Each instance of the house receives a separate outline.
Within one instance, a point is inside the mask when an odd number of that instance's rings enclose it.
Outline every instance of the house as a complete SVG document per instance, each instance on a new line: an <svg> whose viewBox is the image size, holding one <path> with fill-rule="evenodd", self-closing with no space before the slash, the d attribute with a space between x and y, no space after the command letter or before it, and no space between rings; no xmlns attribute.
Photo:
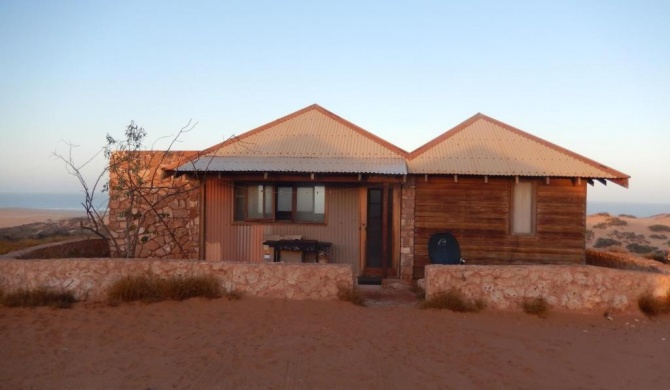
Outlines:
<svg viewBox="0 0 670 390"><path fill-rule="evenodd" d="M263 262L266 249L263 243L270 239L296 237L330 243L328 261L350 264L355 275L409 280L422 277L424 266L429 263L428 241L435 233L448 233L455 237L468 264L558 264L583 263L585 254L586 184L609 181L627 187L629 176L481 114L476 115L410 153L376 136L317 105L313 105L202 151L198 157L173 169L178 174L199 181L199 204L191 208L189 216L198 215L198 237L199 259Z"/></svg>

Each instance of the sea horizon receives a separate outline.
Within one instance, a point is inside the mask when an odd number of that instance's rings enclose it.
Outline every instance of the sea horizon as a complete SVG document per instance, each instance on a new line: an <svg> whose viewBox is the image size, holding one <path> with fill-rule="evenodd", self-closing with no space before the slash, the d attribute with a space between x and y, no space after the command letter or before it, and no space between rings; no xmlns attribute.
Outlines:
<svg viewBox="0 0 670 390"><path fill-rule="evenodd" d="M20 208L49 210L84 211L83 203L85 199L84 193L0 193L0 208ZM587 215L605 212L615 215L626 214L638 217L648 217L660 214L670 214L670 203L621 202L603 201L593 201L587 200ZM96 204L104 206L108 199L107 193L103 194L96 194Z"/></svg>
<svg viewBox="0 0 670 390"><path fill-rule="evenodd" d="M79 211L85 212L83 205L86 196L82 193L0 193L0 208L18 208L48 210ZM96 194L95 199L96 205L105 206L108 199L107 194Z"/></svg>

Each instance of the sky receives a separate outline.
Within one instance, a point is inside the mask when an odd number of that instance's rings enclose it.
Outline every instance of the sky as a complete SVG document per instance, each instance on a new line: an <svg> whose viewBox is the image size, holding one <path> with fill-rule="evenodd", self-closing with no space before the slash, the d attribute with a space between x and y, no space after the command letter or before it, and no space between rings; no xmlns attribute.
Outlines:
<svg viewBox="0 0 670 390"><path fill-rule="evenodd" d="M121 137L131 119L148 131L148 145L158 149L167 146L165 139L191 120L198 123L194 130L180 138L177 149L200 150L315 103L410 152L479 112L631 175L629 190L611 183L588 188L590 201L670 203L670 1L286 1L0 1L0 192L76 192L82 188L52 153L69 154L68 142L76 145L72 156L83 164L104 145L106 133ZM85 171L91 176L102 169L105 160L97 157Z"/></svg>

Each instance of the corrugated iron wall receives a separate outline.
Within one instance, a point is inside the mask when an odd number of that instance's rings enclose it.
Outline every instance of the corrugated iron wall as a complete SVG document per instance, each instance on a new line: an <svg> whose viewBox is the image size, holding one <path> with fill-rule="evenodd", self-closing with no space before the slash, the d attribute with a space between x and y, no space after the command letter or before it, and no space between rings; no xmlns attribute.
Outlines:
<svg viewBox="0 0 670 390"><path fill-rule="evenodd" d="M333 246L330 261L336 263L350 264L355 274L359 274L359 231L360 225L359 208L359 191L357 187L327 187L327 225L292 224L288 223L266 224L232 224L233 182L213 178L207 180L206 186L205 215L205 260L215 260L258 262L264 261L262 244L264 237L272 235L302 235L303 238L331 242Z"/></svg>

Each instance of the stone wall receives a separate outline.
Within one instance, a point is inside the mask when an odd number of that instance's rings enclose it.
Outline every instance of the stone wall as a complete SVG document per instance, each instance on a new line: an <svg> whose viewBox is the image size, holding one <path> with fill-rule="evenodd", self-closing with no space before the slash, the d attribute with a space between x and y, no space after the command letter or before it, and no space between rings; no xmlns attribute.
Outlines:
<svg viewBox="0 0 670 390"><path fill-rule="evenodd" d="M407 178L407 182L402 185L401 200L400 235L400 276L402 280L409 281L413 280L414 252L414 233L415 224L414 220L415 204L415 178L412 176Z"/></svg>
<svg viewBox="0 0 670 390"><path fill-rule="evenodd" d="M131 153L131 160L122 153L114 154L111 159L114 169L110 169L109 229L113 238L110 242L111 256L126 257L127 252L133 252L128 257L179 259L198 259L200 238L200 200L199 181L195 178L185 175L178 177L165 173L198 156L197 152L177 151L148 151ZM130 181L142 183L129 186ZM119 159L121 163L114 165Z"/></svg>
<svg viewBox="0 0 670 390"><path fill-rule="evenodd" d="M96 238L95 239L71 240L45 244L16 251L8 253L4 255L0 255L0 259L4 258L21 259L40 259L63 258L73 257L80 258L109 257L110 254L108 242L104 239Z"/></svg>
<svg viewBox="0 0 670 390"><path fill-rule="evenodd" d="M263 297L298 299L332 300L337 298L338 287L353 289L353 274L350 265L334 264L308 264L252 263L133 259L66 259L28 260L9 259L0 261L0 285L6 292L22 288L33 288L43 286L60 290L71 291L77 299L98 301L105 299L106 289L115 281L124 276L151 274L161 277L198 275L214 275L226 291L238 291L245 295Z"/></svg>
<svg viewBox="0 0 670 390"><path fill-rule="evenodd" d="M426 295L428 299L439 293L453 288L462 292L468 297L474 299L479 298L484 300L488 307L499 309L518 309L524 298L544 297L554 309L580 311L604 311L610 309L621 311L637 310L637 300L642 294L650 293L656 296L664 296L670 290L670 275L635 271L628 271L589 266L532 265L524 266L479 266L427 265L425 273L425 283Z"/></svg>
<svg viewBox="0 0 670 390"><path fill-rule="evenodd" d="M643 271L670 274L670 264L664 264L654 260L642 258L641 257L626 253L617 253L592 249L586 249L586 264L591 265L618 269Z"/></svg>

